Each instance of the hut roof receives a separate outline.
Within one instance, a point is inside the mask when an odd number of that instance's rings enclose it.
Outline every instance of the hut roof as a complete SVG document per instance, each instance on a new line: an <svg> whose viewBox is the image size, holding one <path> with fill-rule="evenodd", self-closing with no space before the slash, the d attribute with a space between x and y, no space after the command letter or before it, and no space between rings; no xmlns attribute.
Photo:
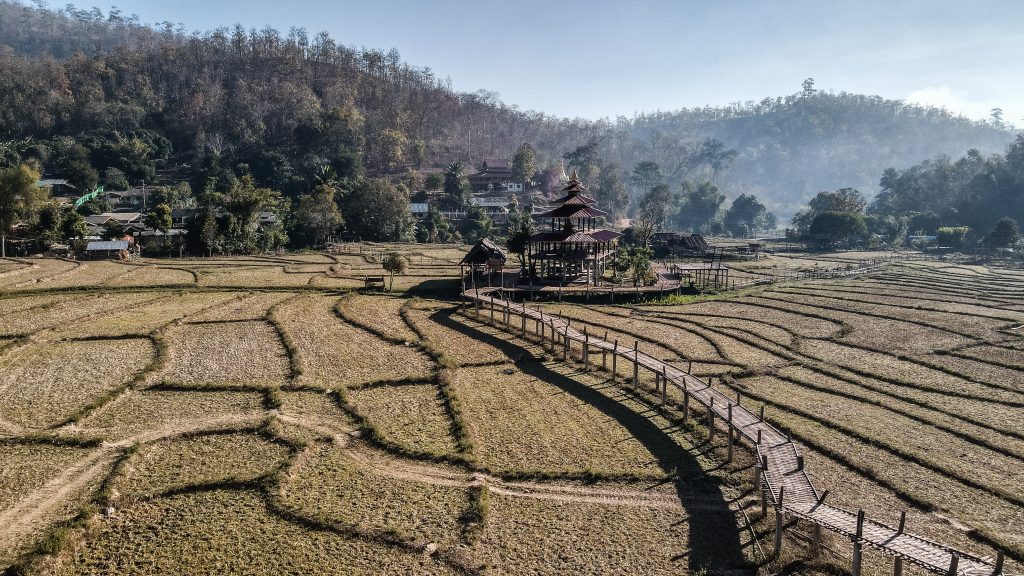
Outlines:
<svg viewBox="0 0 1024 576"><path fill-rule="evenodd" d="M503 250L487 238L483 238L476 243L464 257L461 261L460 265L486 264L488 261L495 260L505 261L507 258Z"/></svg>
<svg viewBox="0 0 1024 576"><path fill-rule="evenodd" d="M125 240L116 240L114 241L92 241L87 244L86 251L111 251L124 250L128 249L129 242Z"/></svg>
<svg viewBox="0 0 1024 576"><path fill-rule="evenodd" d="M593 207L584 205L575 205L567 204L541 214L538 217L557 218L594 217L608 216L608 213Z"/></svg>

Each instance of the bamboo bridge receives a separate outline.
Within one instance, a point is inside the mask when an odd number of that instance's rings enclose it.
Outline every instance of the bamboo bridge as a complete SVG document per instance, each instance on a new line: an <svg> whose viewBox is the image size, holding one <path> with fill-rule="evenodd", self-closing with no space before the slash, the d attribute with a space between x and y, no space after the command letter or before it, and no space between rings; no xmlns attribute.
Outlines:
<svg viewBox="0 0 1024 576"><path fill-rule="evenodd" d="M781 551L784 516L807 521L813 528L814 544L820 546L821 529L825 528L850 539L853 545L852 576L861 576L862 551L866 545L893 557L893 576L901 576L904 562L947 576L997 576L1003 573L1003 552L998 552L996 558L978 556L952 548L905 530L906 513L902 511L898 527L867 518L863 511L854 512L825 503L828 491L819 492L807 473L801 448L789 437L764 420L764 408L757 415L741 405L739 396L730 397L689 372L639 351L637 343L631 348L597 338L573 328L568 320L495 297L496 289L466 290L462 295L481 318L481 307L489 308L490 322L497 327L496 315L505 328L526 338L531 333L556 354L560 352L565 360L578 348L583 362L589 369L592 353L601 354L601 367L610 371L612 380L616 380L620 360L631 366L633 386L638 385L640 369L652 372L662 404L666 403L669 385L683 394L683 417L689 417L691 400L695 409L705 409L709 434L714 437L717 420L726 428L728 457L731 461L734 441L745 438L756 456L754 485L760 487L762 511L766 515L769 502L775 510L775 555Z"/></svg>

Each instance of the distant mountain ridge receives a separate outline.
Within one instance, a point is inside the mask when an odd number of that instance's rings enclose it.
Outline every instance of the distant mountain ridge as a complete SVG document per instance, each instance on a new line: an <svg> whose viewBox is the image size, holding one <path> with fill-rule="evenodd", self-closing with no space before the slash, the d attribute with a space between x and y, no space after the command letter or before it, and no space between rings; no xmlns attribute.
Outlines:
<svg viewBox="0 0 1024 576"><path fill-rule="evenodd" d="M697 108L597 121L560 118L507 105L490 92L458 93L427 69L407 66L396 53L345 47L322 33L310 38L300 29L283 35L270 28L247 31L238 27L191 35L169 23L153 28L118 12L66 10L51 11L0 0L0 45L0 82L0 139L70 136L93 133L143 134L142 140L167 139L165 167L196 180L208 172L246 164L261 183L289 191L300 186L316 166L329 162L345 170L356 160L371 173L399 173L416 163L411 150L422 142L421 165L441 165L456 159L475 164L485 157L509 158L523 141L535 146L539 166L557 166L562 155L593 141L598 155L628 173L637 162L657 161L674 190L687 174L679 165L706 138L715 138L738 153L728 166L702 175L713 176L729 196L755 192L785 218L820 190L855 187L872 196L885 168L908 166L940 154L957 157L972 147L986 154L999 153L1014 137L1010 130L990 123L968 120L946 112L873 96L805 90L788 96L735 105Z"/></svg>

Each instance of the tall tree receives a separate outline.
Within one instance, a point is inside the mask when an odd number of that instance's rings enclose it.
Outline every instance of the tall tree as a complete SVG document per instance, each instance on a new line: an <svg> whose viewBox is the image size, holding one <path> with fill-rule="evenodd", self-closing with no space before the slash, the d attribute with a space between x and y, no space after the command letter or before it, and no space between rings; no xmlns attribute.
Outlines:
<svg viewBox="0 0 1024 576"><path fill-rule="evenodd" d="M707 233L718 220L719 214L726 198L710 180L705 180L696 185L687 181L682 184L679 207L674 219L675 225L682 229L697 233Z"/></svg>
<svg viewBox="0 0 1024 576"><path fill-rule="evenodd" d="M347 228L364 240L401 242L414 240L415 223L410 210L408 193L393 185L385 179L375 178L367 178L360 181L349 195L345 204Z"/></svg>
<svg viewBox="0 0 1024 576"><path fill-rule="evenodd" d="M671 197L668 185L660 184L653 187L641 200L635 221L634 227L643 247L647 247L653 233L665 223L668 213Z"/></svg>
<svg viewBox="0 0 1024 576"><path fill-rule="evenodd" d="M471 195L471 191L465 171L464 165L458 161L454 161L448 165L444 177L444 191L449 207L456 209L460 209L466 206Z"/></svg>
<svg viewBox="0 0 1024 576"><path fill-rule="evenodd" d="M723 225L726 231L735 237L749 237L759 230L774 228L776 221L775 216L753 195L742 194L733 201L723 218Z"/></svg>
<svg viewBox="0 0 1024 576"><path fill-rule="evenodd" d="M167 204L161 203L153 207L145 216L145 225L164 234L164 245L168 244L168 234L173 225L172 213L171 208Z"/></svg>
<svg viewBox="0 0 1024 576"><path fill-rule="evenodd" d="M664 176L662 175L660 165L652 161L643 161L636 164L632 173L632 181L642 195L648 193L650 189L664 180Z"/></svg>
<svg viewBox="0 0 1024 576"><path fill-rule="evenodd" d="M519 147L514 155L512 169L514 179L519 182L529 182L532 178L536 170L535 165L536 152L532 146L528 143L522 143Z"/></svg>
<svg viewBox="0 0 1024 576"><path fill-rule="evenodd" d="M629 199L628 192L621 179L621 170L617 164L610 163L602 166L596 187L595 195L601 207L612 215L613 220L623 217L628 207Z"/></svg>
<svg viewBox="0 0 1024 576"><path fill-rule="evenodd" d="M311 192L303 195L299 199L298 206L294 213L295 222L305 231L314 246L322 246L330 235L334 233L342 223L342 217L335 200L335 188L327 184L317 184Z"/></svg>
<svg viewBox="0 0 1024 576"><path fill-rule="evenodd" d="M37 187L36 183L39 177L39 173L29 165L22 164L17 166L0 170L0 234L9 234L14 224L20 221L32 221L36 213L49 198L49 189Z"/></svg>

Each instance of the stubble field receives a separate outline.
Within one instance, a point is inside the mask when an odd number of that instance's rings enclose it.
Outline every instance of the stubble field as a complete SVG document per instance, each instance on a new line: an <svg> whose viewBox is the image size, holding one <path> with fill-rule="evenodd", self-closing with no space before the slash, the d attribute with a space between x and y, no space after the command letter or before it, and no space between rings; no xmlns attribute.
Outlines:
<svg viewBox="0 0 1024 576"><path fill-rule="evenodd" d="M710 442L699 418L686 419L675 402L661 408L645 375L639 388L559 355L458 311L456 277L461 250L451 247L394 246L410 256L410 273L395 278L395 293L354 293L365 275L381 275L374 252L114 263L34 259L0 260L0 508L0 569L35 574L293 573L326 574L518 574L841 573L848 570L849 542L830 537L821 556L808 551L801 524L789 529L782 559L770 560L773 517L762 518L745 448L727 463L721 433ZM683 366L733 392L806 447L808 471L833 502L887 521L907 508L909 529L972 552L1008 551L1013 572L1024 557L1024 350L1018 327L1024 324L1024 274L984 267L922 261L893 264L857 279L790 282L690 302L624 305L532 304L567 317L597 335ZM767 270L840 265L875 255L843 254L762 260L741 265L752 278ZM888 571L886 558L868 553L866 570Z"/></svg>

